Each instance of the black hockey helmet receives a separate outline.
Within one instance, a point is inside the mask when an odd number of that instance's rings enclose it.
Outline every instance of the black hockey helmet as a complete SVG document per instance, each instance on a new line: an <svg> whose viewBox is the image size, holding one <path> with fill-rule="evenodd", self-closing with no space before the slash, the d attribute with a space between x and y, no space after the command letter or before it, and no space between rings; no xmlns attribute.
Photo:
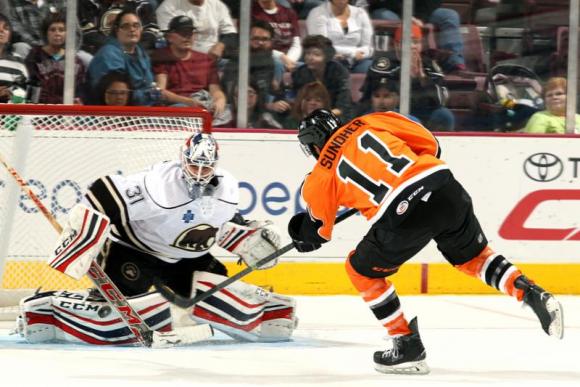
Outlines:
<svg viewBox="0 0 580 387"><path fill-rule="evenodd" d="M312 155L317 159L319 158L320 152L330 137L342 124L339 118L330 111L325 109L317 109L305 118L300 121L298 128L298 139L305 154Z"/></svg>

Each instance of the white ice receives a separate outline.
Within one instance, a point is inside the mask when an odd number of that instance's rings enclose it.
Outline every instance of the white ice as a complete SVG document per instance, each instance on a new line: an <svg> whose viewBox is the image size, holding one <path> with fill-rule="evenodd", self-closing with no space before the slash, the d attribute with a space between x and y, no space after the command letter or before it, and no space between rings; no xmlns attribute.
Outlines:
<svg viewBox="0 0 580 387"><path fill-rule="evenodd" d="M532 312L506 296L402 296L401 301L407 317L418 315L420 332L427 350L427 360L431 370L430 375L384 375L373 370L372 353L385 347L383 339L385 333L361 300L354 296L331 296L326 297L297 297L300 322L292 342L272 344L248 344L236 343L221 335L209 342L188 347L155 350L142 348L107 348L77 345L29 345L0 326L0 386L36 385L41 386L213 386L358 386L363 387L382 386L455 386L459 387L484 386L540 386L545 387L580 386L580 296L558 296L564 307L565 339L558 341L545 335Z"/></svg>

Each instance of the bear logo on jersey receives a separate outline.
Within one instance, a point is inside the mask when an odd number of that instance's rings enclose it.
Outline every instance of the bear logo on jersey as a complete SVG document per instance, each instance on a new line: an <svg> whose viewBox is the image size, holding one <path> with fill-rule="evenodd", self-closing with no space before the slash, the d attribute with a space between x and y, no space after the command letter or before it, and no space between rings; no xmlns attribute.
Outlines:
<svg viewBox="0 0 580 387"><path fill-rule="evenodd" d="M176 239L173 243L172 246L183 250L199 252L208 250L215 242L215 237L218 229L206 224L199 224L194 227L184 230Z"/></svg>

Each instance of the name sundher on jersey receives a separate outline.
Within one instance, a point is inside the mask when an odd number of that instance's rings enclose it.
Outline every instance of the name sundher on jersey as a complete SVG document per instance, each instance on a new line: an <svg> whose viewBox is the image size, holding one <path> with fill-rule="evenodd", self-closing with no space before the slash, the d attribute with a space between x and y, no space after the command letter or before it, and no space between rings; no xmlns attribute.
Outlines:
<svg viewBox="0 0 580 387"><path fill-rule="evenodd" d="M199 224L194 227L184 230L176 239L173 243L172 246L183 250L199 252L208 250L215 242L215 237L218 229L206 224Z"/></svg>
<svg viewBox="0 0 580 387"><path fill-rule="evenodd" d="M347 126L341 129L339 133L332 138L329 145L325 148L324 152L320 158L320 164L327 169L331 169L334 161L336 159L341 147L350 137L354 133L362 126L365 124L359 120L354 120Z"/></svg>

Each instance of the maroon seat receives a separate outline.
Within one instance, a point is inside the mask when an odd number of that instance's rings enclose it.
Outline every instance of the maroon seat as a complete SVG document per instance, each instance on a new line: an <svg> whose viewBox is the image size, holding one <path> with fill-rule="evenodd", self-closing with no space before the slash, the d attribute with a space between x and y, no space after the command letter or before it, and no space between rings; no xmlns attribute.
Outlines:
<svg viewBox="0 0 580 387"><path fill-rule="evenodd" d="M460 28L464 42L464 55L466 67L469 71L478 72L486 72L487 70L484 58L484 51L481 37L476 25L462 25Z"/></svg>

